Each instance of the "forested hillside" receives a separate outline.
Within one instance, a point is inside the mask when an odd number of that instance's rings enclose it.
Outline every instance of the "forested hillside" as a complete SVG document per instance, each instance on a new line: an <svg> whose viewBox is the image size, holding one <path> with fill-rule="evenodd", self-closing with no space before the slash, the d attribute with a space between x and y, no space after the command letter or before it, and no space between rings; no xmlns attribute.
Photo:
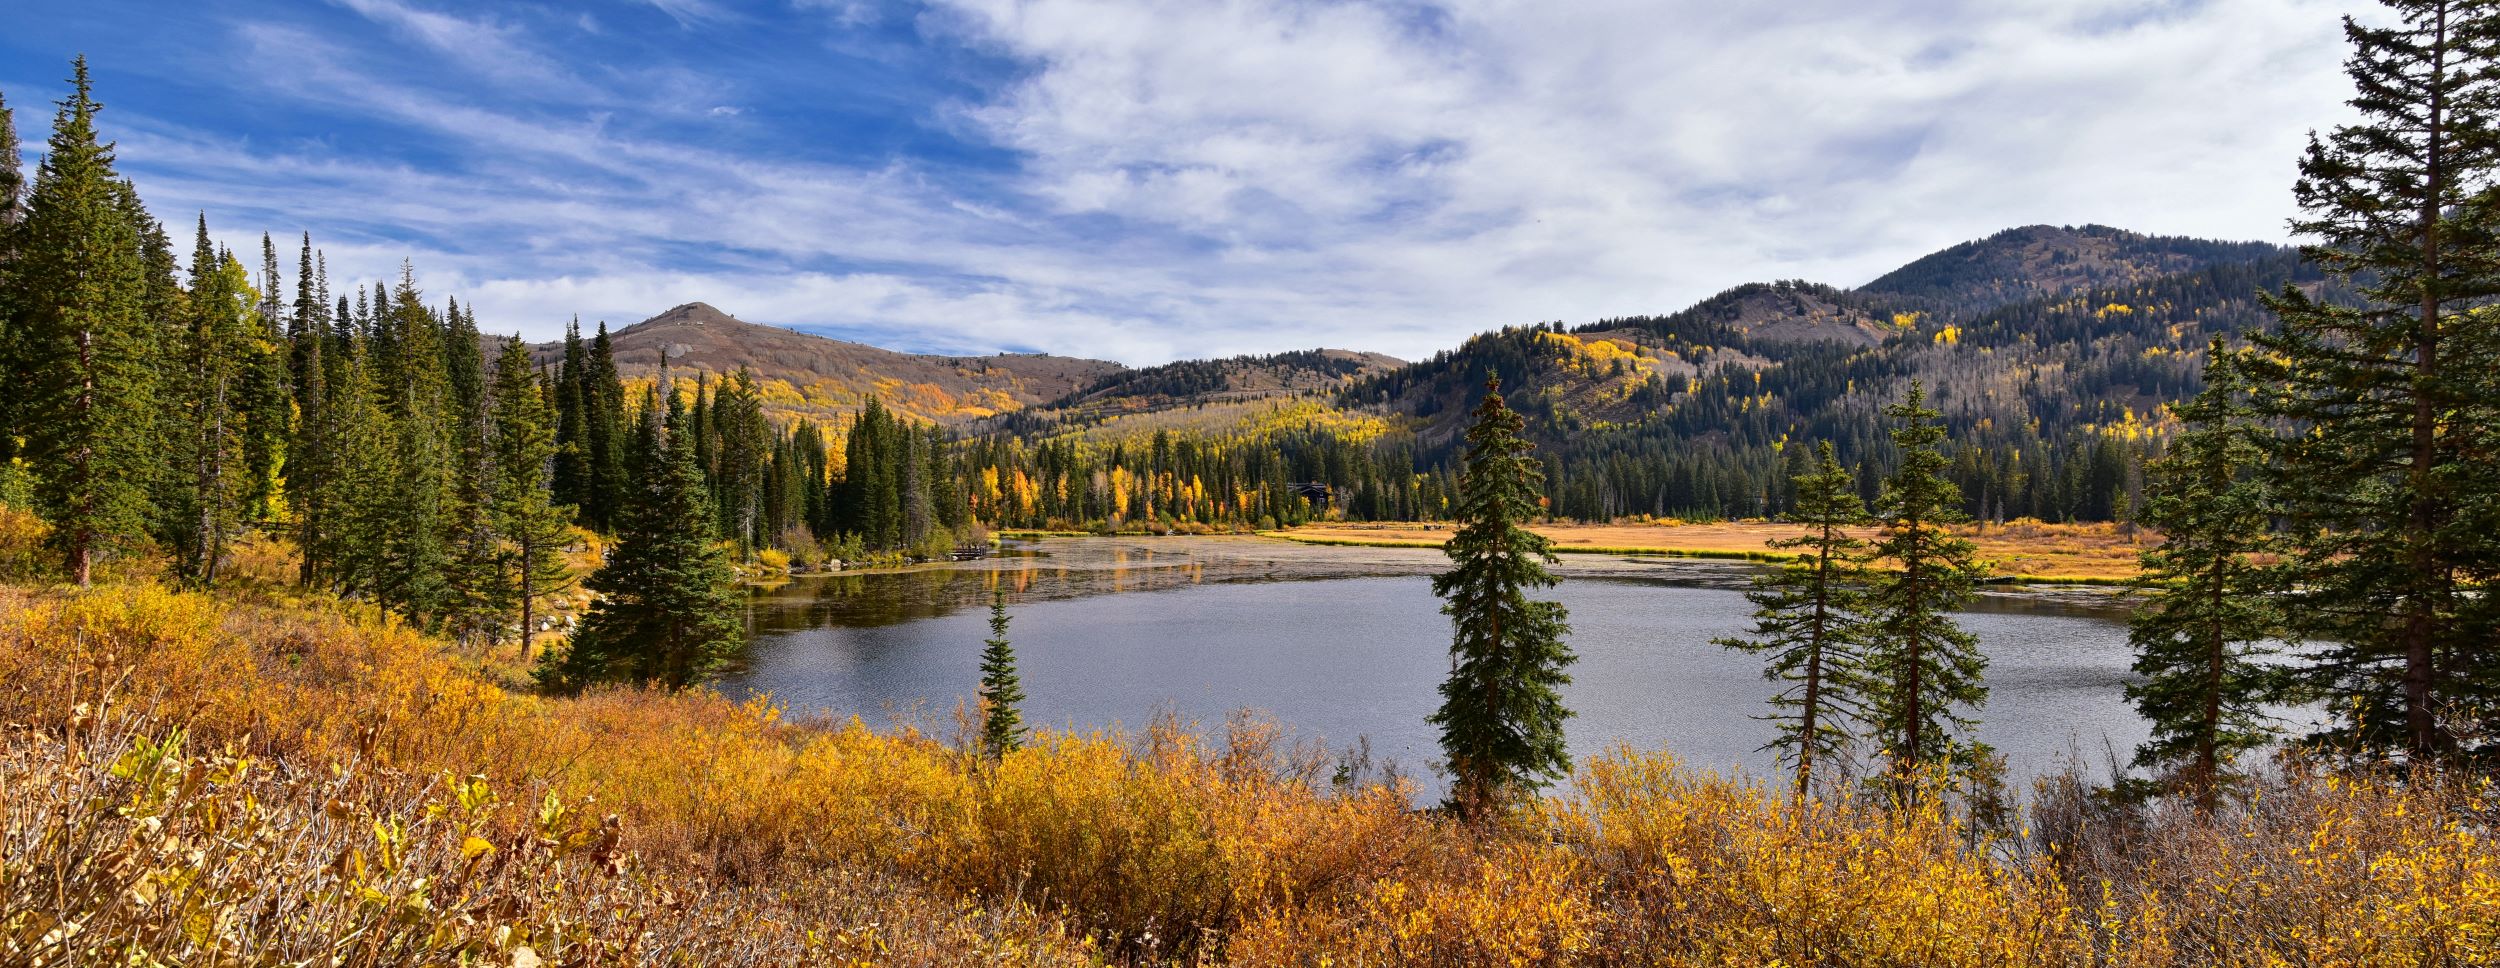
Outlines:
<svg viewBox="0 0 2500 968"><path fill-rule="evenodd" d="M2140 484L2129 470L2165 433L2163 406L2196 392L2206 338L2263 326L2259 293L2293 285L2319 292L2323 278L2294 252L2277 246L2148 237L2111 229L2031 227L1948 249L1854 291L1798 282L1740 286L1673 315L1519 327L1478 336L1455 350L1349 387L1342 400L1411 417L1421 453L1429 464L1446 461L1456 424L1490 378L1499 376L1553 465L1551 495L1556 513L1582 519L1644 514L1708 517L1774 515L1787 509L1786 481L1799 471L1804 453L1791 442L1831 440L1867 492L1891 456L1874 416L1914 378L1929 385L1953 435L1954 476L1975 516L2105 521L2126 514Z"/></svg>

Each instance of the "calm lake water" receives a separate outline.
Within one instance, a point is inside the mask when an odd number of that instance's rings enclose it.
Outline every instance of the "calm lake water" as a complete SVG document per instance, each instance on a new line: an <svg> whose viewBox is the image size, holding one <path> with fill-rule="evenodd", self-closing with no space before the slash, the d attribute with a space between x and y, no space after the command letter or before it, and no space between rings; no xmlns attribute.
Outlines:
<svg viewBox="0 0 2500 968"><path fill-rule="evenodd" d="M1149 546L1053 541L1038 556L1005 558L961 568L804 579L755 595L752 642L742 666L719 685L733 697L768 692L796 712L938 722L973 695L991 588L1008 588L1029 725L1067 728L1143 727L1162 709L1216 727L1235 709L1262 710L1305 737L1341 748L1361 737L1430 787L1437 734L1425 723L1448 665L1449 626L1424 574L1444 563L1437 553L1235 545L1206 542L1163 553ZM1760 774L1771 771L1770 724L1757 720L1772 690L1757 658L1710 644L1749 626L1739 567L1674 565L1617 559L1593 565L1569 559L1552 597L1568 606L1579 662L1570 669L1568 740L1576 757L1622 744L1671 751L1693 764ZM2102 765L2105 747L2129 752L2148 732L2122 698L2131 658L2121 611L2052 598L1991 595L1963 619L1990 659L1991 697L1977 735L2006 755L2016 779L2061 768L2080 749L2087 769Z"/></svg>

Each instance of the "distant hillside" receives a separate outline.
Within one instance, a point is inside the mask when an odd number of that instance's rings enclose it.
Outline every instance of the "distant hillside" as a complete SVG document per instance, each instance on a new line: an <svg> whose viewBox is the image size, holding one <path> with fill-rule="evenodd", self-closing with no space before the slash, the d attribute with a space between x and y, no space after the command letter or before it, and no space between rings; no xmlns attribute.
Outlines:
<svg viewBox="0 0 2500 968"><path fill-rule="evenodd" d="M2103 226L2027 226L1946 248L1852 290L1797 280L1740 285L1673 313L1602 320L1571 328L1551 322L1490 331L1414 364L1356 350L1326 349L1128 368L1112 362L1045 356L947 357L911 355L739 321L701 302L677 307L612 336L628 377L649 380L665 347L673 371L718 374L751 365L766 384L768 406L779 415L838 420L875 394L905 413L992 438L1111 448L1167 433L1304 442L1278 472L1330 483L1352 495L1397 491L1377 507L1413 506L1415 475L1445 473L1467 413L1497 376L1547 458L1556 512L1586 519L1639 513L1749 516L1776 512L1803 442L1829 440L1868 478L1891 458L1880 414L1914 379L1925 382L1957 441L1955 473L1975 515L2105 519L2129 498L2134 455L2164 433L2164 405L2196 391L2206 336L2266 324L2256 293L2290 284L2319 289L2321 276L2281 245L2148 236ZM1369 468L1342 449L1378 446L1380 465Z"/></svg>
<svg viewBox="0 0 2500 968"><path fill-rule="evenodd" d="M1671 315L1604 320L1570 329L1552 323L1485 333L1426 361L1357 381L1341 397L1346 404L1406 417L1427 461L1446 461L1487 379L1498 377L1512 405L1525 413L1554 474L1556 507L1571 516L1701 512L1749 515L1775 511L1793 441L1832 440L1848 462L1889 460L1880 414L1915 378L1926 383L1966 455L1957 471L1976 513L2106 518L2126 487L2126 449L2146 446L2161 430L2162 406L2197 390L2207 336L2244 331L2268 322L2256 293L2292 283L2317 288L2321 277L2286 246L2143 236L2110 228L2031 226L1948 248L1853 291L1796 281L1739 286Z"/></svg>
<svg viewBox="0 0 2500 968"><path fill-rule="evenodd" d="M1043 355L1004 354L985 357L953 357L909 354L738 320L704 302L678 306L610 334L621 372L630 379L654 379L665 348L672 374L689 378L700 372L716 376L750 366L765 386L767 410L779 415L824 420L853 413L871 394L908 415L952 426L1045 403L1127 370L1120 363ZM560 358L564 346L559 342L533 346L533 355L543 363Z"/></svg>
<svg viewBox="0 0 2500 968"><path fill-rule="evenodd" d="M1388 372L1405 365L1401 360L1381 354L1334 348L1205 360L1187 360L1108 374L1054 402L1004 415L986 425L989 429L1029 436L1042 436L1118 423L1117 431L1188 430L1219 433L1244 428L1274 414L1278 406L1296 398L1317 396L1316 405L1326 410L1335 393L1357 379Z"/></svg>
<svg viewBox="0 0 2500 968"><path fill-rule="evenodd" d="M2015 228L1928 255L1857 288L1862 295L1898 297L1906 306L1944 315L1962 314L2041 297L2082 290L2116 288L2218 264L2253 261L2285 253L2286 247L2259 242L2226 242L2180 237L2148 236L2100 225L2069 227L2036 225Z"/></svg>
<svg viewBox="0 0 2500 968"><path fill-rule="evenodd" d="M1266 355L1183 361L1105 375L1088 386L1054 403L1053 407L1068 408L1118 401L1160 402L1186 398L1240 398L1336 389L1349 379L1400 367L1404 361L1382 354L1333 349L1318 349Z"/></svg>

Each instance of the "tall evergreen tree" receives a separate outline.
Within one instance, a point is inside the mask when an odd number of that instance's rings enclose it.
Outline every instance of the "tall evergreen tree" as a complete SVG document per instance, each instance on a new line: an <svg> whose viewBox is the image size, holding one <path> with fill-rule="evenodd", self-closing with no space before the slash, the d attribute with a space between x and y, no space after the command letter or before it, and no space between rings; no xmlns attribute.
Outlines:
<svg viewBox="0 0 2500 968"><path fill-rule="evenodd" d="M1020 707L1024 699L1009 631L1010 620L1004 590L994 592L989 621L991 633L982 653L979 698L983 725L981 742L984 756L996 760L1020 747L1024 738Z"/></svg>
<svg viewBox="0 0 2500 968"><path fill-rule="evenodd" d="M552 483L555 502L576 507L578 513L588 514L589 486L589 450L586 438L585 399L582 388L587 372L587 354L576 317L567 326L554 382L558 455ZM586 517L581 520L587 525L591 523Z"/></svg>
<svg viewBox="0 0 2500 968"><path fill-rule="evenodd" d="M1559 691L1571 678L1562 670L1577 659L1564 641L1567 614L1559 603L1529 599L1528 592L1557 583L1547 566L1554 563L1550 541L1526 528L1538 513L1543 472L1522 434L1525 420L1505 404L1493 380L1465 437L1467 447L1456 515L1460 526L1444 548L1454 567L1432 583L1454 625L1452 673L1439 689L1444 702L1428 721L1438 727L1453 779L1452 803L1466 818L1479 818L1570 770L1562 725L1569 715Z"/></svg>
<svg viewBox="0 0 2500 968"><path fill-rule="evenodd" d="M256 304L247 305L246 325L239 334L234 406L240 422L238 433L240 457L237 469L243 519L254 522L269 522L278 511L280 471L293 410L291 364L283 327L286 315L277 251L271 238L263 233L262 267Z"/></svg>
<svg viewBox="0 0 2500 968"><path fill-rule="evenodd" d="M451 603L449 577L452 527L453 439L443 362L441 325L414 285L412 268L403 263L400 282L390 291L387 307L377 309L375 345L389 344L392 355L372 362L393 427L397 476L390 488L388 543L378 594L382 601L421 623L432 625Z"/></svg>
<svg viewBox="0 0 2500 968"><path fill-rule="evenodd" d="M492 383L493 443L498 485L494 500L498 528L510 544L512 599L518 606L524 660L529 657L536 626L536 602L569 588L573 578L561 555L575 509L552 502L551 480L557 457L555 414L534 372L527 346L513 337L496 361Z"/></svg>
<svg viewBox="0 0 2500 968"><path fill-rule="evenodd" d="M1796 557L1776 571L1757 577L1747 597L1755 606L1752 636L1717 640L1721 646L1768 656L1765 678L1785 684L1771 701L1780 735L1767 745L1795 766L1795 790L1800 799L1811 793L1816 763L1842 752L1851 738L1850 723L1865 714L1868 688L1863 650L1868 636L1863 612L1868 546L1847 530L1868 523L1866 510L1855 492L1853 475L1837 461L1831 444L1820 443L1815 461L1794 478L1789 520L1810 529L1806 535L1767 542L1774 549L1796 551Z"/></svg>
<svg viewBox="0 0 2500 968"><path fill-rule="evenodd" d="M2186 793L2210 812L2237 756L2270 741L2273 731L2263 705L2280 697L2279 676L2264 660L2281 619L2273 604L2266 568L2255 559L2271 544L2273 497L2256 473L2265 457L2267 433L2246 404L2249 388L2235 354L2218 337L2209 344L2203 392L2172 409L2182 425L2165 456L2151 464L2143 521L2164 535L2164 543L2142 553L2142 585L2161 593L2133 616L2130 635L2137 654L2127 695L2153 730L2134 755L2135 766L2167 770L2166 785Z"/></svg>
<svg viewBox="0 0 2500 968"><path fill-rule="evenodd" d="M487 646L498 642L513 605L515 587L497 507L504 489L500 482L503 467L496 461L493 428L483 384L467 394L459 388L463 370L471 371L470 380L483 380L477 364L480 349L477 335L454 302L447 309L450 332L443 351L451 389L446 402L457 418L451 445L457 464L451 492L449 554L446 596L445 627L460 643Z"/></svg>
<svg viewBox="0 0 2500 968"><path fill-rule="evenodd" d="M384 389L375 382L365 339L355 338L341 367L341 381L330 397L321 448L330 457L323 491L324 523L311 530L317 543L308 555L319 562L324 580L349 595L383 598L392 581L394 530L398 522L395 504L401 478L397 447L386 445L400 436L383 403Z"/></svg>
<svg viewBox="0 0 2500 968"><path fill-rule="evenodd" d="M742 603L727 554L719 547L705 485L686 436L655 429L656 418L643 422L651 458L642 484L633 489L611 557L585 584L599 597L562 653L550 653L540 675L550 687L569 690L604 682L637 683L680 689L696 684L718 669L741 644Z"/></svg>
<svg viewBox="0 0 2500 968"><path fill-rule="evenodd" d="M584 517L595 529L610 532L621 526L629 493L638 483L632 480L633 459L630 454L632 429L628 426L623 384L615 360L612 341L604 322L599 323L590 345L582 388L584 404L586 460Z"/></svg>
<svg viewBox="0 0 2500 968"><path fill-rule="evenodd" d="M15 302L16 286L12 281L21 247L20 231L24 218L25 183L13 112L0 95L0 381L9 386L29 387L29 373L24 366L19 345L25 334ZM15 475L14 463L18 456L24 405L20 395L12 394L0 400L0 481Z"/></svg>
<svg viewBox="0 0 2500 968"><path fill-rule="evenodd" d="M336 453L330 446L333 430L331 374L337 368L332 359L325 325L304 334L296 340L299 375L295 386L298 410L287 448L286 472L299 559L298 583L309 588L320 584L327 573L322 556L329 547L324 531L334 525Z"/></svg>
<svg viewBox="0 0 2500 968"><path fill-rule="evenodd" d="M1986 749L1958 738L1977 724L1956 710L1975 709L1986 702L1985 661L1974 636L1956 623L1951 614L1969 605L1980 573L1971 541L1954 535L1948 526L1963 519L1959 491L1942 473L1949 463L1941 449L1946 436L1937 411L1927 406L1924 386L1914 380L1903 402L1886 407L1900 463L1884 483L1875 514L1881 529L1874 553L1895 569L1879 575L1866 601L1867 629L1866 665L1874 683L1870 716L1885 746L1896 791L1911 796L1921 773L1949 762L1967 765Z"/></svg>
<svg viewBox="0 0 2500 968"><path fill-rule="evenodd" d="M725 531L736 543L742 554L751 552L764 539L759 526L764 496L764 476L770 456L772 432L762 409L762 392L751 370L744 366L722 382L709 416L719 439L718 465L719 503Z"/></svg>
<svg viewBox="0 0 2500 968"><path fill-rule="evenodd" d="M133 223L114 164L113 146L99 142L87 69L83 57L76 62L73 94L60 103L52 137L28 200L18 267L12 272L13 301L24 329L19 352L29 378L21 427L43 505L73 581L87 585L97 558L142 541L150 515L149 486L157 453L156 396L158 341L148 327L148 282L141 226Z"/></svg>
<svg viewBox="0 0 2500 968"><path fill-rule="evenodd" d="M2321 644L2311 682L2341 719L2329 736L2343 747L2404 752L2419 762L2449 752L2455 739L2439 720L2443 709L2472 719L2500 702L2500 652L2491 649L2500 604L2464 589L2493 578L2500 537L2464 509L2491 504L2490 456L2470 445L2482 429L2462 416L2500 393L2500 374L2474 360L2479 347L2492 347L2500 320L2483 308L2500 289L2499 215L2492 195L2500 156L2500 8L2471 0L2390 0L2387 27L2346 22L2359 121L2311 139L2294 192L2303 212L2293 229L2316 241L2304 254L2362 294L2363 305L2339 305L2290 287L2269 301L2282 326L2250 337L2263 351L2251 376L2263 414L2293 426L2270 455L2291 544L2285 613L2299 637Z"/></svg>
<svg viewBox="0 0 2500 968"><path fill-rule="evenodd" d="M229 255L212 246L204 215L199 220L190 277L188 337L182 351L181 415L187 420L180 441L186 445L189 485L180 544L185 572L202 585L216 582L227 544L243 519L249 492L244 442L243 386L255 333L253 298L246 270Z"/></svg>

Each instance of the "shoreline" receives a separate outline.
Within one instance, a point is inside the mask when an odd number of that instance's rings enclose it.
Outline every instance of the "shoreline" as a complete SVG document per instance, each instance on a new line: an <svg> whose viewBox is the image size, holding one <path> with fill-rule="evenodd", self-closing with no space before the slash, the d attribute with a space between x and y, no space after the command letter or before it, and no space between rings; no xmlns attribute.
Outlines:
<svg viewBox="0 0 2500 968"><path fill-rule="evenodd" d="M1278 532L1213 535L1074 535L1035 537L1028 532L1004 535L1011 543L1006 553L969 561L943 561L792 575L788 580L754 584L766 590L798 582L840 578L957 572L1087 572L1131 575L1132 588L1157 584L1149 574L1186 572L1188 582L1257 581L1430 576L1448 567L1437 545L1416 541L1312 540ZM1558 549L1558 578L1647 581L1673 585L1743 590L1763 568L1778 562L1768 553L1709 553L1692 555L1581 546ZM1983 597L2057 603L2095 609L2115 607L2126 588L2119 582L2001 577L1979 587Z"/></svg>

